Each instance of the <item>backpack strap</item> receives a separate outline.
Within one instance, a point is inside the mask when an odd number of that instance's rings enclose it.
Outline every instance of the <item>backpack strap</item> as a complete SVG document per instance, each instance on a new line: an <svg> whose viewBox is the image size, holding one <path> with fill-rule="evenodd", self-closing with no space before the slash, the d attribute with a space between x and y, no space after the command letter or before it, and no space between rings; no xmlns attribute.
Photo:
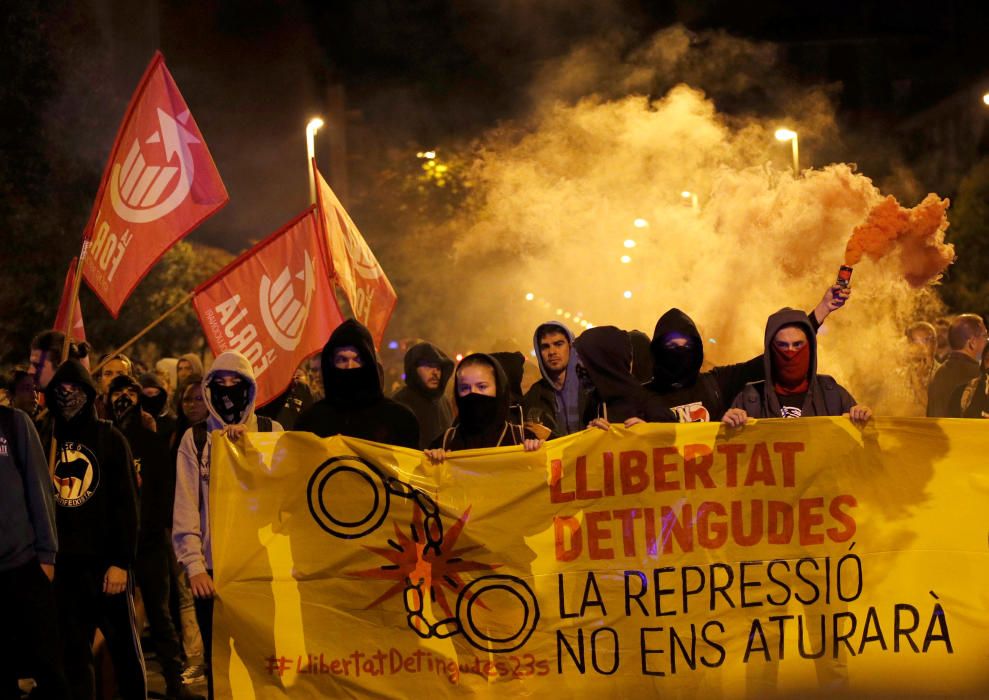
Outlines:
<svg viewBox="0 0 989 700"><path fill-rule="evenodd" d="M447 429L444 433L442 443L440 448L447 451L449 441L453 439L456 431L456 424Z"/></svg>

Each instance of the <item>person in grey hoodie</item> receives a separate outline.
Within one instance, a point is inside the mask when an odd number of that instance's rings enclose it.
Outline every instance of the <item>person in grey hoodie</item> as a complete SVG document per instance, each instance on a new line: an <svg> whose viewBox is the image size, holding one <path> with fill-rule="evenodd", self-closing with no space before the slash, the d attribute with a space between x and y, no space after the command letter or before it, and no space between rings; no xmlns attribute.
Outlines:
<svg viewBox="0 0 989 700"><path fill-rule="evenodd" d="M563 323L556 321L549 321L536 328L533 343L542 377L530 387L523 400L526 424L531 429L532 425L541 425L549 430L549 439L581 431L587 426L584 418L593 388L581 379L578 373L579 357L573 346L573 335Z"/></svg>
<svg viewBox="0 0 989 700"><path fill-rule="evenodd" d="M172 541L179 562L186 570L195 599L196 613L204 645L209 697L214 696L211 663L213 598L216 593L212 578L213 563L208 511L212 432L219 430L236 441L244 432L281 432L283 426L268 418L256 416L254 412L257 390L253 369L247 358L239 352L227 351L218 356L203 380L203 394L209 413L206 423L188 428L180 441L177 459Z"/></svg>
<svg viewBox="0 0 989 700"><path fill-rule="evenodd" d="M868 407L857 404L852 395L831 377L817 372L817 347L814 329L806 313L785 307L768 318L765 333L765 351L763 357L764 380L748 384L736 397L730 410L725 412L722 422L731 427L740 427L750 418L796 418L814 416L849 416L854 423L863 424L873 415Z"/></svg>
<svg viewBox="0 0 989 700"><path fill-rule="evenodd" d="M0 596L6 607L5 631L0 637L0 697L17 690L17 678L32 677L38 683L35 698L67 698L69 691L58 660L58 633L52 584L57 546L54 504L43 447L30 418L20 410L0 406L0 582ZM17 664L22 658L25 666Z"/></svg>

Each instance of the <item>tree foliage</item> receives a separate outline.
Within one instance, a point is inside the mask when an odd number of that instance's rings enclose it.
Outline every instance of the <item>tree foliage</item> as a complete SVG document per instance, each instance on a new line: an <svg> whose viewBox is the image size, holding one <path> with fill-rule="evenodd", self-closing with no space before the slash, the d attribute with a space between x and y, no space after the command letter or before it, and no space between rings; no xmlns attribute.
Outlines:
<svg viewBox="0 0 989 700"><path fill-rule="evenodd" d="M957 260L949 269L942 290L942 296L955 313L974 312L986 316L989 312L989 159L983 159L972 168L962 181L950 215L951 226L948 232L948 240L956 245Z"/></svg>

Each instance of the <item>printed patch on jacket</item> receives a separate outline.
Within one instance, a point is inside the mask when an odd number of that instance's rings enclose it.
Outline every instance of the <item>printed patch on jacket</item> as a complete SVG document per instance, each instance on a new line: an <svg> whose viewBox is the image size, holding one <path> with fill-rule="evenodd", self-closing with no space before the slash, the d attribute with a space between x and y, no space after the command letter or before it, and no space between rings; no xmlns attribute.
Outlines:
<svg viewBox="0 0 989 700"><path fill-rule="evenodd" d="M671 409L678 416L678 421L683 423L696 422L710 422L710 415L708 410L700 401L676 406Z"/></svg>
<svg viewBox="0 0 989 700"><path fill-rule="evenodd" d="M94 455L86 446L73 442L66 442L58 452L56 464L52 478L55 500L58 505L64 507L79 507L90 499L98 488L100 480L99 464Z"/></svg>

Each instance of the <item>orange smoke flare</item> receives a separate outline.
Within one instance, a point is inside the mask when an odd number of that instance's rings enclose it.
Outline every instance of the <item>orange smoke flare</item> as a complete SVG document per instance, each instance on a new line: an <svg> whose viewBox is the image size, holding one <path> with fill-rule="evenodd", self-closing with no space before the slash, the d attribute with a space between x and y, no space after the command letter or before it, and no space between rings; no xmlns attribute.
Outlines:
<svg viewBox="0 0 989 700"><path fill-rule="evenodd" d="M893 196L888 196L871 210L865 222L855 228L846 246L845 265L854 266L866 255L877 262L898 248L904 277L913 287L920 287L936 280L955 259L954 245L944 243L945 232L948 227L946 211L950 203L948 199L941 199L935 194L929 194L920 204L911 209L903 208Z"/></svg>

